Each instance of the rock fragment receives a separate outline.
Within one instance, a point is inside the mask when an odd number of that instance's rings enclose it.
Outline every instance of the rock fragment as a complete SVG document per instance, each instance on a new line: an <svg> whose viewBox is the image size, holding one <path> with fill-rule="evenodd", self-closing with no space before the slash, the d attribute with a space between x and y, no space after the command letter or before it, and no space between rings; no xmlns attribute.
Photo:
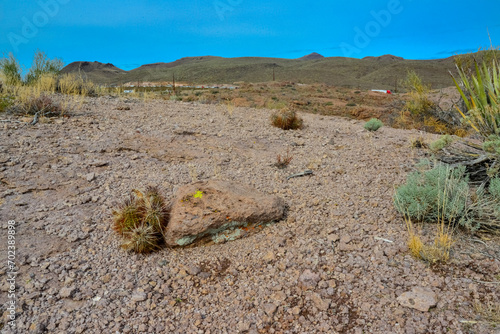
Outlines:
<svg viewBox="0 0 500 334"><path fill-rule="evenodd" d="M419 287L413 287L412 291L406 292L400 295L396 300L403 306L419 310L419 311L426 312L431 308L437 306L437 297L435 293L429 288Z"/></svg>

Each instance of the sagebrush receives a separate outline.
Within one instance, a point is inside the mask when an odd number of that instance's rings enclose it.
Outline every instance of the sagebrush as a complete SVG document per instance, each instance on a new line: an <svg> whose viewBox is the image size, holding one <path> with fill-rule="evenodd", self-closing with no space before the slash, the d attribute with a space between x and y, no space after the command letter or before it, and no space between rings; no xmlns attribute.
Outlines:
<svg viewBox="0 0 500 334"><path fill-rule="evenodd" d="M365 123L364 128L369 131L373 131L372 132L376 131L383 126L383 122L376 118L373 118L371 119Z"/></svg>
<svg viewBox="0 0 500 334"><path fill-rule="evenodd" d="M397 188L394 197L394 205L399 212L414 221L427 222L445 222L450 225L460 226L472 232L482 229L496 232L500 230L500 181L496 178L491 181L488 189L484 184L476 189L471 188L465 165L454 168L443 164L438 164L431 168L431 162L424 160L417 166L418 170L409 174L406 183Z"/></svg>

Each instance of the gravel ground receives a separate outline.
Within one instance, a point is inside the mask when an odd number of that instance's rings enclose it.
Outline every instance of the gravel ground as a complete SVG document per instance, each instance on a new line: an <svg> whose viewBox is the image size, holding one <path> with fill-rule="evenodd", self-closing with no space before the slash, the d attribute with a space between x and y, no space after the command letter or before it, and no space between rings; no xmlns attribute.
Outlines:
<svg viewBox="0 0 500 334"><path fill-rule="evenodd" d="M7 263L7 226L9 220L16 220L16 308L15 331L9 325L7 308L9 284L4 278L0 284L4 333L366 333L499 333L499 328L489 324L474 308L474 304L499 303L499 239L486 239L460 234L450 264L433 267L411 257L406 246L406 226L391 204L394 186L403 183L415 162L426 155L424 151L411 148L410 140L419 136L418 132L384 127L372 134L364 130L362 121L303 114L305 129L286 132L269 125L270 111L175 102L126 100L105 97L87 99L82 110L72 116L30 126L6 122L0 125L0 174L1 264ZM159 184L169 199L178 187L194 180L207 180L213 178L232 180L252 186L262 192L281 196L288 205L287 218L246 238L222 244L185 248L164 249L151 255L129 254L119 248L119 240L111 229L111 209L132 189ZM437 295L437 306L425 312L401 306L396 298L415 287L428 287ZM286 154L287 148L294 157L287 169L274 168L277 154ZM314 175L286 180L286 176L311 168ZM2 264L1 277L7 277L8 270ZM129 106L132 110L116 110L120 106ZM432 233L428 227L423 227L424 235ZM422 134L429 140L436 139L434 135Z"/></svg>

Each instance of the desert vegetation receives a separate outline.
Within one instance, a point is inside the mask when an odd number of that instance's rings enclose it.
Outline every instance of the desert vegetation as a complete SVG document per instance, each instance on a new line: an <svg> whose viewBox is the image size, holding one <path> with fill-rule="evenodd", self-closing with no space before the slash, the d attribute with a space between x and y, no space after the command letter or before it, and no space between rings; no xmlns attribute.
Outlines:
<svg viewBox="0 0 500 334"><path fill-rule="evenodd" d="M284 130L296 130L302 128L303 124L303 120L297 115L295 111L287 108L282 109L274 112L271 116L271 122L273 126L280 128Z"/></svg>
<svg viewBox="0 0 500 334"><path fill-rule="evenodd" d="M364 128L369 131L374 132L376 131L383 126L383 123L379 120L376 118L372 118L367 122L365 123Z"/></svg>
<svg viewBox="0 0 500 334"><path fill-rule="evenodd" d="M500 183L498 166L498 139L500 120L500 111L498 103L500 88L498 61L495 57L489 57L479 65L477 60L473 60L474 72L461 61L457 61L457 68L461 79L452 78L461 96L466 109L457 108L457 113L463 118L463 122L471 127L479 137L482 144L475 144L454 138L448 133L429 145L430 150L435 154L434 162L424 161L417 165L417 171L410 173L405 184L396 189L394 200L396 208L404 217L408 228L409 238L408 245L413 255L430 262L445 262L449 259L451 246L454 242L453 232L458 228L474 233L480 230L496 233L500 232L500 199L497 188ZM413 225L414 221L437 223L438 230L434 244L430 246L423 244ZM420 114L432 105L425 98L425 88L415 91L411 102L405 107ZM423 87L412 73L411 77L415 82L414 87ZM466 143L460 148L452 146L456 141ZM470 182L469 173L475 174L475 184Z"/></svg>
<svg viewBox="0 0 500 334"><path fill-rule="evenodd" d="M0 93L0 111L18 115L28 115L35 116L32 122L36 123L40 119L56 116L67 116L73 111L82 108L83 97L95 95L98 89L96 85L73 74L59 75L64 63L59 58L50 59L44 52L37 50L34 55L31 67L24 71L22 66L12 54L0 59L0 82L2 82L2 89Z"/></svg>
<svg viewBox="0 0 500 334"><path fill-rule="evenodd" d="M163 243L163 232L168 221L168 209L164 198L157 187L147 187L145 191L133 190L128 198L123 201L123 203L113 210L114 229L123 240L121 248L138 253L149 253L159 249Z"/></svg>

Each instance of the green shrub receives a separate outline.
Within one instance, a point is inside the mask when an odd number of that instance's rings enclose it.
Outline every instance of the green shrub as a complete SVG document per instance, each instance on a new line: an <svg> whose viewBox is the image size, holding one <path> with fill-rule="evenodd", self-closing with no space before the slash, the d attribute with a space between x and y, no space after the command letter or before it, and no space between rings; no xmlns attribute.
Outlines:
<svg viewBox="0 0 500 334"><path fill-rule="evenodd" d="M171 95L169 99L171 101L181 101L183 100L182 96L176 95Z"/></svg>
<svg viewBox="0 0 500 334"><path fill-rule="evenodd" d="M408 215L412 220L437 222L441 219L445 219L448 222L454 222L466 214L466 208L469 191L468 178L465 173L465 166L453 169L443 165L439 165L432 169L419 170L408 175L406 184L399 187L396 191L394 198L395 207L400 213ZM424 162L423 165L429 168L430 162Z"/></svg>
<svg viewBox="0 0 500 334"><path fill-rule="evenodd" d="M498 155L500 155L500 137L495 135L492 135L488 137L488 138L483 144L483 148L486 152Z"/></svg>
<svg viewBox="0 0 500 334"><path fill-rule="evenodd" d="M422 80L414 70L409 70L405 80L402 85L409 91L409 99L405 105L405 109L415 116L423 114L427 114L431 112L431 110L435 108L435 104L428 98L430 91L430 86L423 84Z"/></svg>
<svg viewBox="0 0 500 334"><path fill-rule="evenodd" d="M32 64L30 68L26 77L25 81L28 85L37 83L41 76L46 75L57 75L61 70L64 66L63 61L57 58L49 59L43 51L37 50L34 55Z"/></svg>
<svg viewBox="0 0 500 334"><path fill-rule="evenodd" d="M356 106L356 103L354 103L350 102L352 103L347 103L346 106L352 107Z"/></svg>
<svg viewBox="0 0 500 334"><path fill-rule="evenodd" d="M429 146L432 151L435 152L439 151L448 146L453 142L453 138L449 135L443 135L437 140L431 143L430 146Z"/></svg>
<svg viewBox="0 0 500 334"><path fill-rule="evenodd" d="M379 120L377 118L373 118L371 119L365 123L364 128L369 131L376 131L383 126L383 123Z"/></svg>
<svg viewBox="0 0 500 334"><path fill-rule="evenodd" d="M2 75L4 83L10 86L16 86L22 83L22 70L20 65L18 61L12 53L8 53L10 54L6 57L0 59L0 71Z"/></svg>
<svg viewBox="0 0 500 334"><path fill-rule="evenodd" d="M280 128L284 130L290 130L290 129L294 130L302 128L303 124L303 120L297 116L296 112L287 108L285 108L273 113L271 116L271 121L273 126Z"/></svg>
<svg viewBox="0 0 500 334"><path fill-rule="evenodd" d="M425 160L418 165L418 170L408 175L406 183L395 190L394 205L399 212L411 220L441 223L445 222L451 225L457 224L472 232L481 229L487 231L500 231L500 179L496 178L492 180L488 189L488 195L483 185L471 193L468 176L465 172L465 165L453 169L445 165L438 165L430 170L430 162Z"/></svg>
<svg viewBox="0 0 500 334"><path fill-rule="evenodd" d="M11 53L6 57L0 59L0 72L1 72L6 85L13 86L17 86L22 84L33 85L37 84L40 77L44 75L57 75L64 66L64 63L59 58L49 59L44 52L37 50L34 55L32 64L23 81L22 72L22 68L15 56Z"/></svg>
<svg viewBox="0 0 500 334"><path fill-rule="evenodd" d="M488 188L490 195L494 198L492 199L496 200L500 202L500 178L498 177L494 177L490 182L489 189Z"/></svg>
<svg viewBox="0 0 500 334"><path fill-rule="evenodd" d="M12 96L0 94L0 112L2 112L6 111L14 104L14 100Z"/></svg>

